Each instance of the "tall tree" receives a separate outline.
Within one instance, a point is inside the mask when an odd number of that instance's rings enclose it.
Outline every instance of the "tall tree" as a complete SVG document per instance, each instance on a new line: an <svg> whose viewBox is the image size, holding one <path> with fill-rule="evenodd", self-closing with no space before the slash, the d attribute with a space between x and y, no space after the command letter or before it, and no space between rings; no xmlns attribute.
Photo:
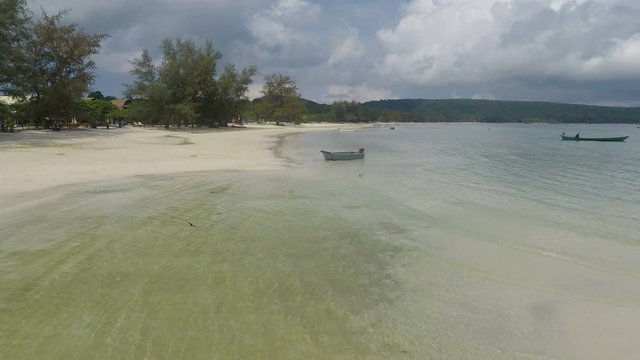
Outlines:
<svg viewBox="0 0 640 360"><path fill-rule="evenodd" d="M223 54L214 49L210 40L201 49L191 40L174 40L166 39L162 42L163 58L160 66L155 66L148 51L144 50L141 57L132 61L133 69L129 72L137 78L133 84L128 86L126 95L140 99L134 106L135 110L131 112L135 116L147 116L147 118L136 120L149 123L179 126L184 123L196 122L200 125L216 126L220 124L225 125L234 116L239 115L243 103L246 99L246 93L256 71L254 67L245 68L239 71L232 65L228 65L218 78L217 73L217 65Z"/></svg>
<svg viewBox="0 0 640 360"><path fill-rule="evenodd" d="M249 67L238 71L234 65L228 65L223 72L218 80L217 85L216 104L218 105L215 112L219 119L227 119L239 116L248 98L245 96L248 90L248 86L252 83L252 79L256 72L256 67Z"/></svg>
<svg viewBox="0 0 640 360"><path fill-rule="evenodd" d="M265 83L261 92L263 96L261 104L259 106L259 112L261 117L268 121L274 121L278 125L282 122L299 122L301 118L306 112L305 107L299 99L300 95L294 80L288 76L280 74L272 74L265 77Z"/></svg>
<svg viewBox="0 0 640 360"><path fill-rule="evenodd" d="M365 121L366 117L365 112L360 103L355 101L337 101L332 104L331 109L334 115L335 121L342 122L356 122Z"/></svg>
<svg viewBox="0 0 640 360"><path fill-rule="evenodd" d="M157 70L154 65L152 57L147 49L143 49L141 56L130 61L132 67L129 73L135 77L133 84L126 85L125 96L133 98L143 98L148 97L149 89L158 82Z"/></svg>
<svg viewBox="0 0 640 360"><path fill-rule="evenodd" d="M77 101L77 105L80 110L78 114L78 118L85 121L93 123L98 122L104 122L117 111L117 107L110 101L102 99L95 99L91 100L84 99Z"/></svg>
<svg viewBox="0 0 640 360"><path fill-rule="evenodd" d="M26 64L19 87L22 96L30 99L28 107L33 117L44 123L45 117L57 120L65 120L70 118L75 110L76 99L81 98L83 94L87 92L94 78L93 70L96 64L89 58L100 50L100 42L108 36L104 34L88 34L83 31L75 24L63 25L62 20L67 12L60 12L53 16L43 13L42 19L33 24L30 37L24 49L24 55Z"/></svg>
<svg viewBox="0 0 640 360"><path fill-rule="evenodd" d="M0 0L0 95L8 94L13 96L16 81L20 71L19 64L21 64L20 57L20 49L26 37L27 32L26 30L29 19L25 6L25 0ZM11 112L10 105L0 101L0 131L5 131L14 125L9 119Z"/></svg>
<svg viewBox="0 0 640 360"><path fill-rule="evenodd" d="M101 91L92 91L86 96L89 98L91 98L97 100L104 100L105 98Z"/></svg>
<svg viewBox="0 0 640 360"><path fill-rule="evenodd" d="M0 94L7 93L5 94L16 95L16 85L19 81L20 74L24 71L23 66L25 64L22 51L28 38L29 33L28 28L30 20L30 15L26 8L26 0L0 0Z"/></svg>

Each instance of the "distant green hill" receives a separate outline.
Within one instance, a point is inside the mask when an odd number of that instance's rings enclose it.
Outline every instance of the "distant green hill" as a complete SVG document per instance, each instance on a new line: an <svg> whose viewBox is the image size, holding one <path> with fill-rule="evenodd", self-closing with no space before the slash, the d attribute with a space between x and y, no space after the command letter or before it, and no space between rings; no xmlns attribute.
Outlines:
<svg viewBox="0 0 640 360"><path fill-rule="evenodd" d="M386 113L391 114L400 121L431 122L543 122L553 123L640 123L640 107L613 107L567 104L547 102L509 101L476 100L466 99L438 100L410 99L401 99L399 100L385 100L365 102L362 105L368 112L382 114Z"/></svg>
<svg viewBox="0 0 640 360"><path fill-rule="evenodd" d="M331 109L331 105L323 104L315 102L314 101L302 98L299 99L305 107L308 113L314 114L323 113L328 113ZM262 102L262 98L254 98L250 103L254 106Z"/></svg>
<svg viewBox="0 0 640 360"><path fill-rule="evenodd" d="M300 98L299 100L301 101L307 111L304 121L311 122L330 122L335 121L332 114L331 109L331 105L324 104L318 103L308 99ZM258 104L262 103L262 98L256 98L249 103L247 108L249 113L254 112Z"/></svg>
<svg viewBox="0 0 640 360"><path fill-rule="evenodd" d="M309 100L301 98L300 99L300 100L303 104L309 113L314 114L322 113L326 113L330 111L331 109L331 105L323 104L319 103Z"/></svg>
<svg viewBox="0 0 640 360"><path fill-rule="evenodd" d="M507 122L533 123L537 122L554 123L640 123L640 107L615 107L569 104L546 102L477 100L467 99L431 100L419 99L406 99L369 101L350 108L350 117L340 118L333 110L332 105L323 104L300 98L307 110L306 121L341 122L356 118L360 121L405 122ZM260 103L261 99L256 99L251 102L253 106Z"/></svg>

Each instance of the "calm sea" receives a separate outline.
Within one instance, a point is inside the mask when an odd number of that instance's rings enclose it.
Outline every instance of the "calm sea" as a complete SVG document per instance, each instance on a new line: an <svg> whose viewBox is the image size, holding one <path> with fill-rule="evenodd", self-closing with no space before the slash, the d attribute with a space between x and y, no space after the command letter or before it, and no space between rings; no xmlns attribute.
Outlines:
<svg viewBox="0 0 640 360"><path fill-rule="evenodd" d="M393 130L383 126L351 131L332 131L288 136L273 151L291 164L285 171L187 174L129 179L120 182L68 188L65 197L56 197L5 215L0 222L0 358L101 359L539 359L634 359L640 355L640 131L632 125L467 124L399 125ZM324 162L320 150L348 150L366 147L364 161ZM561 132L589 137L630 135L626 143L562 142Z"/></svg>

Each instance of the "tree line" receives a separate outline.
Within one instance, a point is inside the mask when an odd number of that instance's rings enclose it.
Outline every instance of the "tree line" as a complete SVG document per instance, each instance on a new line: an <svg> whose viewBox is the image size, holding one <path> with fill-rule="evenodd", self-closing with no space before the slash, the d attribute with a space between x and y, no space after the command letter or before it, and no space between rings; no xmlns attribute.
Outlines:
<svg viewBox="0 0 640 360"><path fill-rule="evenodd" d="M19 118L38 126L44 126L48 119L67 121L73 116L77 102L83 96L94 79L93 71L95 64L90 57L99 51L101 41L106 38L107 34L87 34L74 24L66 25L61 21L67 14L64 10L52 15L43 12L40 18L34 20L26 8L25 0L0 0L0 92L19 100L20 104L11 106L2 105L0 112L3 117L3 127L8 126L5 122Z"/></svg>
<svg viewBox="0 0 640 360"><path fill-rule="evenodd" d="M354 101L337 101L330 105L316 103L309 100L302 100L308 112L304 117L307 121L345 122L476 122L499 123L503 122L518 123L640 123L640 107L618 107L527 101L513 101L458 99L432 100L423 99L395 99L370 101L362 103Z"/></svg>
<svg viewBox="0 0 640 360"><path fill-rule="evenodd" d="M166 39L161 43L162 59L156 65L147 49L143 49L140 56L132 60L130 73L134 79L132 84L127 85L124 95L131 100L131 105L125 112L111 104L112 97L105 97L99 91L90 93L91 100L84 98L95 78L94 71L96 65L91 57L99 52L102 41L107 38L108 34L88 34L75 24L65 25L64 18L68 15L65 10L52 15L43 12L37 19L26 9L26 0L0 0L0 93L18 101L9 105L0 101L0 124L3 129L11 128L17 123L39 127L49 127L54 123L70 124L72 120L93 123L109 118L162 126L226 126L228 121L247 115L247 111L254 117L274 122L296 121L305 111L299 100L300 95L293 79L283 74L267 75L262 92L262 105L252 107L247 96L248 89L258 70L253 66L238 69L234 64L221 65L222 54L214 48L210 40L200 47L190 39Z"/></svg>
<svg viewBox="0 0 640 360"><path fill-rule="evenodd" d="M283 74L266 75L260 98L250 102L246 94L258 71L255 66L239 68L232 64L222 64L222 55L209 40L202 47L189 39L165 39L160 45L162 52L160 60L155 62L148 49L142 49L139 57L131 60L132 83L127 85L124 95L132 102L126 110L119 109L111 102L114 98L91 90L96 64L91 58L99 52L102 43L109 35L85 33L77 24L66 24L66 10L51 15L44 12L37 18L26 9L26 0L0 0L0 95L8 95L16 102L10 104L0 101L0 130L12 129L16 124L46 128L54 124L69 125L80 122L95 124L111 119L165 127L204 126L213 127L224 126L232 120L245 118L276 123L321 121L330 122L432 122L458 121L481 122L618 122L637 123L640 118L640 108L621 108L534 102L517 102L474 100L428 100L416 99L384 100L361 103L353 101L336 101L331 106L302 99L294 80Z"/></svg>
<svg viewBox="0 0 640 360"><path fill-rule="evenodd" d="M640 123L640 107L616 107L529 101L511 101L489 100L459 99L436 100L416 99L398 99L396 100L382 100L363 103L362 107L375 116L377 114L394 118L393 122L476 122L499 123L503 122L520 123Z"/></svg>

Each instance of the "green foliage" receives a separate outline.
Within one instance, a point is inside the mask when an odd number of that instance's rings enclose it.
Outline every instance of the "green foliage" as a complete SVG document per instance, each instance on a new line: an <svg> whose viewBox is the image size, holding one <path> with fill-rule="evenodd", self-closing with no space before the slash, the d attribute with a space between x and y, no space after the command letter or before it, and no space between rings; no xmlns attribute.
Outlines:
<svg viewBox="0 0 640 360"><path fill-rule="evenodd" d="M375 121L449 122L522 122L526 123L537 122L562 123L638 123L640 118L640 108L609 107L541 102L472 100L468 99L442 100L402 99L400 100L383 100L364 103L363 107L377 113Z"/></svg>
<svg viewBox="0 0 640 360"><path fill-rule="evenodd" d="M319 104L309 100L300 99L307 109L307 114L302 117L303 121L326 122L376 121L381 122L519 122L528 123L537 122L560 123L640 123L640 107L610 107L540 102L509 101L469 100L464 99L444 100L405 99L372 101L360 104L356 102L338 101L330 105ZM255 99L252 104L251 116L258 119L260 115L259 109L262 99Z"/></svg>
<svg viewBox="0 0 640 360"><path fill-rule="evenodd" d="M0 101L0 124L4 124L4 130L9 131L16 126L23 125L26 123L26 119L25 108L24 103L19 101L17 102L5 103L2 101Z"/></svg>
<svg viewBox="0 0 640 360"><path fill-rule="evenodd" d="M326 113L330 111L331 105L317 103L313 101L301 98L299 100L302 102L306 109L307 113L312 114L322 114Z"/></svg>
<svg viewBox="0 0 640 360"><path fill-rule="evenodd" d="M144 83L144 93L145 97L138 97L127 110L126 119L130 121L136 121L144 123L148 125L163 125L167 128L171 123L172 118L170 115L170 94L167 88L156 82Z"/></svg>
<svg viewBox="0 0 640 360"><path fill-rule="evenodd" d="M297 123L301 121L302 117L306 112L305 107L299 99L299 93L294 81L290 77L280 74L272 74L265 77L265 83L261 92L263 96L258 107L258 113L261 118L267 121L273 121L279 124L282 122L293 122Z"/></svg>
<svg viewBox="0 0 640 360"><path fill-rule="evenodd" d="M125 96L135 99L142 98L148 98L152 87L158 82L158 75L151 56L147 49L143 49L141 56L130 61L131 65L133 66L129 73L135 77L133 84L126 85Z"/></svg>
<svg viewBox="0 0 640 360"><path fill-rule="evenodd" d="M220 119L228 119L240 115L242 111L246 106L246 94L248 90L248 86L252 83L252 79L255 75L257 71L255 67L246 68L238 72L234 65L227 65L225 68L218 81L216 101L213 103L215 112Z"/></svg>
<svg viewBox="0 0 640 360"><path fill-rule="evenodd" d="M310 113L308 112L303 118L305 123L306 122L333 122L335 121L331 112L327 111L328 112L316 113Z"/></svg>
<svg viewBox="0 0 640 360"><path fill-rule="evenodd" d="M221 53L214 50L210 41L206 45L203 49L199 49L192 40L186 40L178 39L174 42L168 38L162 41L163 55L163 60L161 65L158 69L159 81L167 87L170 91L170 100L174 103L178 103L187 101L195 103L207 97L212 98L215 92L215 80L217 61L222 57Z"/></svg>
<svg viewBox="0 0 640 360"><path fill-rule="evenodd" d="M95 99L100 100L106 100L110 101L112 100L116 100L117 98L113 96L107 96L103 95L101 91L91 91L87 96L87 98Z"/></svg>
<svg viewBox="0 0 640 360"><path fill-rule="evenodd" d="M104 100L105 98L101 91L92 91L86 96L89 98L91 98L97 100Z"/></svg>
<svg viewBox="0 0 640 360"><path fill-rule="evenodd" d="M92 122L90 123L101 122L99 123L105 122L107 118L112 118L116 112L118 110L116 106L109 101L105 100L99 100L81 100L77 102L77 106L79 110L77 114L78 119L83 122Z"/></svg>
<svg viewBox="0 0 640 360"><path fill-rule="evenodd" d="M29 29L30 15L26 8L26 0L0 0L0 94L18 95L16 85L19 83L26 64L24 57L23 50L29 37Z"/></svg>
<svg viewBox="0 0 640 360"><path fill-rule="evenodd" d="M129 85L125 94L139 100L132 106L129 117L147 124L160 124L166 126L181 126L185 124L192 124L214 126L224 125L235 116L239 116L247 100L246 94L256 72L255 67L249 67L238 71L233 64L226 66L222 74L217 77L217 66L222 54L214 49L210 40L201 49L191 40L178 39L174 41L166 39L162 42L163 60L159 66L155 66L148 51L144 49L141 57L132 61L133 68L130 72L136 78L133 84Z"/></svg>
<svg viewBox="0 0 640 360"><path fill-rule="evenodd" d="M94 78L92 71L95 66L94 62L90 60L90 56L96 54L100 47L100 42L107 36L103 34L87 34L81 31L75 24L67 25L61 25L66 12L61 12L52 16L43 13L42 19L32 24L30 28L29 36L22 51L21 77L15 80L15 92L23 98L29 99L25 106L31 118L39 120L38 124L44 124L44 118L60 121L68 120L76 113L76 99L80 98L88 89Z"/></svg>
<svg viewBox="0 0 640 360"><path fill-rule="evenodd" d="M11 116L11 112L9 106L4 104L5 103L0 102L0 126L2 126L2 130L4 130L5 122L6 124Z"/></svg>
<svg viewBox="0 0 640 360"><path fill-rule="evenodd" d="M350 102L346 101L335 101L331 107L331 111L333 115L333 119L338 122L358 122L367 121L368 117L365 110L360 103L353 101Z"/></svg>

